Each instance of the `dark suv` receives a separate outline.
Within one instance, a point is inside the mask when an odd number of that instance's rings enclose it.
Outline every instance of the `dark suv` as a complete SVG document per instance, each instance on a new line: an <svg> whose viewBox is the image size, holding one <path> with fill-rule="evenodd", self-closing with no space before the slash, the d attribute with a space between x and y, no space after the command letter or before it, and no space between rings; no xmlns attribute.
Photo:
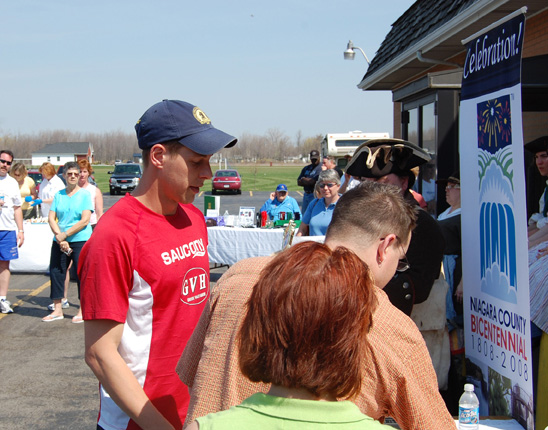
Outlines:
<svg viewBox="0 0 548 430"><path fill-rule="evenodd" d="M133 191L138 184L142 175L142 168L140 164L134 163L122 163L120 164L116 164L113 172L109 170L108 174L112 175L109 181L110 191L110 195L119 194L125 192Z"/></svg>

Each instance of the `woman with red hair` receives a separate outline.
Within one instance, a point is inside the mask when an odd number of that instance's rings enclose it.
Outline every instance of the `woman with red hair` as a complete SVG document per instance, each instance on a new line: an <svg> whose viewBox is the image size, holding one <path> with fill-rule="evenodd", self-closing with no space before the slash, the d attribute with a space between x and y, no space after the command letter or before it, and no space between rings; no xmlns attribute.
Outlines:
<svg viewBox="0 0 548 430"><path fill-rule="evenodd" d="M89 182L89 178L93 171L92 167L87 159L82 159L77 162L80 168L80 174L78 180L78 185L79 187L87 190L91 194L93 209L90 220L90 224L93 229L101 216L103 215L103 198L101 190L95 185Z"/></svg>
<svg viewBox="0 0 548 430"><path fill-rule="evenodd" d="M373 429L390 428L361 413L357 406L348 400L340 401L336 399L351 399L359 393L364 370L363 361L369 357L367 338L373 311L377 304L373 289L375 288L368 267L351 251L342 247L332 250L323 244L310 241L298 244L279 254L264 269L247 304L247 313L239 332L239 364L243 374L252 381L272 384L268 394L256 393L231 409L202 417L191 423L188 429L277 428L282 424L284 429L290 430L294 428Z"/></svg>

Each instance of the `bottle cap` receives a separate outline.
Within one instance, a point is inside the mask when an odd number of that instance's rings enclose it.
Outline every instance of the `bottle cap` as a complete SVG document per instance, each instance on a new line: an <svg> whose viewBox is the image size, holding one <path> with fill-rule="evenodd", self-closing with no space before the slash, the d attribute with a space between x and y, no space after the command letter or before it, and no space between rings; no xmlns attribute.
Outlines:
<svg viewBox="0 0 548 430"><path fill-rule="evenodd" d="M472 384L465 384L464 386L464 390L467 391L474 391L474 385Z"/></svg>

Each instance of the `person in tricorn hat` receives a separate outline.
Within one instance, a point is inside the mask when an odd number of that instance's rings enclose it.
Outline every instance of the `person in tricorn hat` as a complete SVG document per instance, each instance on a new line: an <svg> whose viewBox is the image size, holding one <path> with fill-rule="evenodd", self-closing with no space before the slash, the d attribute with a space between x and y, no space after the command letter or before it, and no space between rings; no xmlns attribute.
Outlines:
<svg viewBox="0 0 548 430"><path fill-rule="evenodd" d="M384 289L393 304L405 313L410 316L414 304L424 302L428 297L435 280L439 277L444 247L444 239L438 223L425 210L418 210L417 226L413 232L410 244L406 254L410 267L405 272L397 273ZM415 176L411 169L429 161L430 157L426 151L411 142L398 139L372 139L359 146L346 168L346 172L351 175L382 183L388 183L398 186L407 202L414 205L418 205L410 192Z"/></svg>
<svg viewBox="0 0 548 430"><path fill-rule="evenodd" d="M531 216L528 223L529 227L528 233L529 235L529 248L533 248L542 242L548 240L548 181L539 202L539 211ZM534 154L535 164L541 176L548 177L548 136L543 136L532 141L524 145L525 149Z"/></svg>
<svg viewBox="0 0 548 430"><path fill-rule="evenodd" d="M314 198L314 188L321 171L320 156L319 152L316 150L312 150L309 156L311 163L303 168L297 180L298 185L304 187L304 195L301 209L304 215L309 204Z"/></svg>
<svg viewBox="0 0 548 430"><path fill-rule="evenodd" d="M181 429L186 416L189 397L187 390L175 373L175 366L194 328L209 297L209 263L207 249L207 231L203 214L191 204L206 180L212 177L210 158L217 151L235 145L237 139L215 128L206 114L197 106L178 100L165 100L154 105L143 114L135 126L139 146L142 150L144 170L139 184L132 194L127 194L105 213L82 251L79 268L82 284L82 306L85 323L85 360L100 382L100 410L97 429Z"/></svg>

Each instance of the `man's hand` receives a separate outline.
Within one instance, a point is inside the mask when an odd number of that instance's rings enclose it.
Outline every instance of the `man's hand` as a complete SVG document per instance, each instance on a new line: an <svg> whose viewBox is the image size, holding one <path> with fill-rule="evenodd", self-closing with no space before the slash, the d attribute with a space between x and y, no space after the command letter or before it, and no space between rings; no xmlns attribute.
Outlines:
<svg viewBox="0 0 548 430"><path fill-rule="evenodd" d="M23 245L24 241L24 233L23 231L19 231L17 235L17 241L18 247L21 247Z"/></svg>
<svg viewBox="0 0 548 430"><path fill-rule="evenodd" d="M456 297L458 303L462 303L463 301L463 280L461 279L456 289L454 294Z"/></svg>

